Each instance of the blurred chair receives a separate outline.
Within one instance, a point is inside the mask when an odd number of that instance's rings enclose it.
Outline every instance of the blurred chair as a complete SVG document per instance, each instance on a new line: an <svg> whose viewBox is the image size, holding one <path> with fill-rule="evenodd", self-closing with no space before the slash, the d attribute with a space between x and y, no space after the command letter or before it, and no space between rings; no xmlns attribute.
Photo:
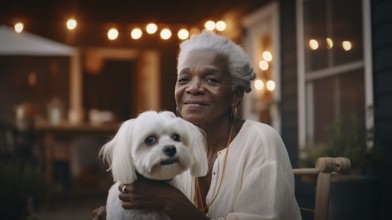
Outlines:
<svg viewBox="0 0 392 220"><path fill-rule="evenodd" d="M343 175L349 173L351 168L350 159L343 157L338 157L334 158L330 157L320 157L316 163L315 168L299 168L293 169L294 174L296 177L307 176L311 176L316 178L315 186L314 207L301 207L300 203L301 214L303 215L308 212L313 213L313 220L328 220L329 214L330 190L331 183L331 179L332 175Z"/></svg>
<svg viewBox="0 0 392 220"><path fill-rule="evenodd" d="M73 139L70 144L70 165L72 178L80 183L90 187L99 186L100 179L98 175L99 171L104 172L104 168L102 167L98 157L98 153L101 147L104 143L100 140L95 137L86 136L82 136Z"/></svg>
<svg viewBox="0 0 392 220"><path fill-rule="evenodd" d="M0 122L0 159L3 159L10 156L15 150L15 129L6 123L1 121Z"/></svg>
<svg viewBox="0 0 392 220"><path fill-rule="evenodd" d="M16 160L22 162L35 162L34 154L33 150L36 142L34 130L32 128L20 129L14 125L10 123L4 121L0 121L0 159L5 160Z"/></svg>

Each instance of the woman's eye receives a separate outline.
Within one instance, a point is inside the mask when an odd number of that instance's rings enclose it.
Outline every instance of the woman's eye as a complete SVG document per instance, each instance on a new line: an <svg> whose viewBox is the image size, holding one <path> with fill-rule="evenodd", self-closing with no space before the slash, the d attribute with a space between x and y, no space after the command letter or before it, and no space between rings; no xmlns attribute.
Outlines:
<svg viewBox="0 0 392 220"><path fill-rule="evenodd" d="M174 134L171 136L172 140L179 142L180 140L180 135L176 134Z"/></svg>
<svg viewBox="0 0 392 220"><path fill-rule="evenodd" d="M220 84L220 80L216 78L207 78L206 81L208 84L213 85L219 85Z"/></svg>
<svg viewBox="0 0 392 220"><path fill-rule="evenodd" d="M179 77L177 81L178 83L183 84L189 81L188 77Z"/></svg>
<svg viewBox="0 0 392 220"><path fill-rule="evenodd" d="M153 145L157 143L157 137L155 136L148 136L144 141L145 144L149 145Z"/></svg>

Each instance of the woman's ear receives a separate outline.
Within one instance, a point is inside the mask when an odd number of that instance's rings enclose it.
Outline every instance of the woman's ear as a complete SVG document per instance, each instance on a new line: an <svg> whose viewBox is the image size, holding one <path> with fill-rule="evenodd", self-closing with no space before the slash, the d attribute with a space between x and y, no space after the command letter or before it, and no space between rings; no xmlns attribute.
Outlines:
<svg viewBox="0 0 392 220"><path fill-rule="evenodd" d="M239 105L242 101L244 94L244 92L242 91L238 91L234 92L234 95L232 101L232 107L236 107L239 106Z"/></svg>

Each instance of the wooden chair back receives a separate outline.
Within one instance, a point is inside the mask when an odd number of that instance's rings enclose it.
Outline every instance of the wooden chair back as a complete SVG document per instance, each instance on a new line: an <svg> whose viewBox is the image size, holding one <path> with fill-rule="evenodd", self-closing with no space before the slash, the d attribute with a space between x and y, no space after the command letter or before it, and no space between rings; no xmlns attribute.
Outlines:
<svg viewBox="0 0 392 220"><path fill-rule="evenodd" d="M349 173L351 168L350 159L343 157L338 157L334 158L330 157L322 157L318 159L314 168L297 168L293 170L295 176L312 176L316 177L315 196L314 203L314 207L300 207L301 213L308 212L313 212L313 220L328 220L329 212L330 193L331 177L333 175L343 175Z"/></svg>

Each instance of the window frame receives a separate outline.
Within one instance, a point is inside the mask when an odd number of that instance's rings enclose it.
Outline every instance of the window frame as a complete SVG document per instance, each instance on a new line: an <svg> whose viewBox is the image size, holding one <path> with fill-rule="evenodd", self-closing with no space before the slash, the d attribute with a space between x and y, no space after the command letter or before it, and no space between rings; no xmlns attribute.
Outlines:
<svg viewBox="0 0 392 220"><path fill-rule="evenodd" d="M272 78L275 82L276 87L272 94L272 101L269 107L269 113L272 121L271 126L279 133L281 133L281 114L278 106L281 99L281 68L280 70L281 60L280 51L281 51L279 39L280 39L279 2L272 2L267 5L245 16L241 21L242 25L246 30L246 34L243 40L244 47L247 52L252 65L254 68L258 68L256 60L256 53L261 52L256 49L255 42L259 35L270 34L272 38L272 52L274 57L273 59ZM256 110L259 103L255 103L254 98L258 96L257 92L252 81L252 90L249 94L244 96L242 104L242 110L244 118L246 118L258 121L260 120Z"/></svg>
<svg viewBox="0 0 392 220"><path fill-rule="evenodd" d="M361 68L364 70L365 96L365 117L366 128L369 129L373 127L374 121L373 112L369 111L368 107L373 105L373 88L372 65L371 27L371 21L370 0L362 0L362 14L363 18L362 22L363 38L363 59L359 61L353 62L346 64L318 71L313 71L311 75L305 74L305 48L304 25L304 14L303 3L308 0L296 0L296 14L297 36L297 55L298 63L297 67L298 81L298 143L300 149L305 149L307 145L306 130L307 126L311 126L314 124L312 120L307 120L306 112L309 112L310 105L306 103L307 97L305 96L311 96L314 94L307 94L306 91L307 81L323 78L329 76L345 73L346 71ZM368 142L368 147L372 147L373 143Z"/></svg>

